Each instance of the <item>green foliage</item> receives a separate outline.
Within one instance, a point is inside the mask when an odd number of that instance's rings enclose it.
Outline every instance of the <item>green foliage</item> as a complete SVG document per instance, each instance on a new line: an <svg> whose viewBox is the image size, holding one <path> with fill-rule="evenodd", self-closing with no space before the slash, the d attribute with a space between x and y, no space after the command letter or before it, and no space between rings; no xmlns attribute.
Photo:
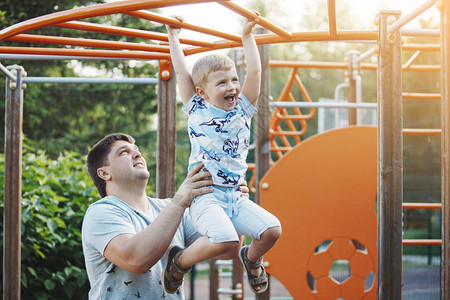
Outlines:
<svg viewBox="0 0 450 300"><path fill-rule="evenodd" d="M301 61L306 62L310 61L331 62L346 62L351 52L356 51L362 53L373 47L375 43L349 43L337 41L333 42L327 41L292 43L275 45L271 45L270 52L270 58L274 60ZM337 85L345 82L347 76L345 70L333 69L309 68L301 68L297 72L308 93L312 101L316 102L321 98L334 98L335 89ZM328 31L328 12L325 8L324 3L309 2L304 10L299 12L298 23L289 25L299 31ZM336 8L337 22L337 26L339 30L344 30L360 28L361 22L357 17L349 15L349 4L344 1L339 3ZM276 102L287 80L291 70L288 68L271 68L271 94ZM364 72L362 81L363 101L368 102L376 102L376 76L370 72ZM317 134L318 112L315 117L307 122L308 129L304 138ZM295 84L291 92L297 101L304 101L304 98ZM304 114L310 113L308 109L301 109ZM300 131L301 127L296 129Z"/></svg>
<svg viewBox="0 0 450 300"><path fill-rule="evenodd" d="M24 93L24 115L23 130L25 135L40 145L51 157L55 157L62 151L68 149L86 153L87 145L91 145L105 135L115 131L126 132L138 137L146 134L152 124L152 117L156 113L157 101L155 85L107 84L43 84L29 83ZM30 77L79 77L155 77L157 70L155 64L141 61L77 61L26 60L22 61L1 61L5 65L19 64L24 67ZM105 2L101 0L72 0L66 1L58 0L48 1L26 0L17 5L16 1L7 0L0 3L0 26L3 28L34 17L69 9L78 6L83 6ZM104 34L66 29L51 26L34 30L30 33L57 36L70 36L78 38L92 38L134 42L153 43L153 41L120 36L113 36ZM165 31L165 26L157 26L151 22L121 14L96 17L85 21L153 31ZM18 46L47 47L50 45L22 43L3 41L2 46ZM3 96L0 105L0 115L4 117L4 100ZM0 90L5 91L4 80L0 80ZM3 144L4 131L0 131L0 143Z"/></svg>
<svg viewBox="0 0 450 300"><path fill-rule="evenodd" d="M21 232L22 236L21 279L21 293L23 299L81 299L86 298L89 286L85 269L81 243L81 225L84 214L89 204L98 198L98 194L85 169L85 157L79 158L74 152L65 152L56 159L50 159L46 153L40 150L35 151L26 145L23 156L22 197L22 213ZM0 180L3 187L4 181L4 155L0 153ZM3 188L0 192L0 210L3 215Z"/></svg>
<svg viewBox="0 0 450 300"><path fill-rule="evenodd" d="M28 0L21 0L20 4L15 0L3 0L0 4L0 10L5 17L0 18L0 27L4 28L13 24L29 19L43 15L72 8L76 6L86 5L94 3L100 3L105 2L100 0L52 0L48 1Z"/></svg>
<svg viewBox="0 0 450 300"><path fill-rule="evenodd" d="M60 86L53 84L33 84L27 91L27 100L24 106L24 133L31 139L41 142L49 154L54 155L65 149L76 149L81 152L85 152L86 145L91 145L106 134L117 131L130 133L134 135L140 135L149 130L149 126L152 122L152 117L156 111L155 85L139 85L83 84L79 85L71 84ZM36 99L36 101L28 101L29 98Z"/></svg>

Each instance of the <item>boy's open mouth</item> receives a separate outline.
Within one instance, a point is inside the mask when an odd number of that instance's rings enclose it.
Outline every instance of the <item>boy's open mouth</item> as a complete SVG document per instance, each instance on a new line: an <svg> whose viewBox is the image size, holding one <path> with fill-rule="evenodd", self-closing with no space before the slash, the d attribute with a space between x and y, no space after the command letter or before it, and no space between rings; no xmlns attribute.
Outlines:
<svg viewBox="0 0 450 300"><path fill-rule="evenodd" d="M234 102L235 96L234 94L232 95L225 96L225 100L230 103Z"/></svg>

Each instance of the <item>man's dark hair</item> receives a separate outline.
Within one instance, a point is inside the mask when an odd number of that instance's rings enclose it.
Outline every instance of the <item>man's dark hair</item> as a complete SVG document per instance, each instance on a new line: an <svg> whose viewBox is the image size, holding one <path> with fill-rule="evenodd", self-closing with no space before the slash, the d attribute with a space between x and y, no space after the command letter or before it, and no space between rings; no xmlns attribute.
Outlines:
<svg viewBox="0 0 450 300"><path fill-rule="evenodd" d="M87 158L87 166L88 172L101 197L106 197L106 182L98 176L97 171L99 168L105 166L109 164L107 157L110 152L112 144L116 141L125 141L134 144L135 142L134 138L129 135L121 133L113 133L106 136L94 145L89 152Z"/></svg>

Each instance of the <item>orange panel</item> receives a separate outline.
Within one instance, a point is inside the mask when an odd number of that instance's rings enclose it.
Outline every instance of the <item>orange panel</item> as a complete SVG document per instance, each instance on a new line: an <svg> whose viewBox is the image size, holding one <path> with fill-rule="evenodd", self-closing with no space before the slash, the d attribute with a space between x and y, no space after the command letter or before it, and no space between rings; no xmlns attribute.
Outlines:
<svg viewBox="0 0 450 300"><path fill-rule="evenodd" d="M364 279L358 277L352 276L342 284L341 292L341 296L343 299L345 294L345 300L356 300L363 299L364 295L364 291L365 283Z"/></svg>
<svg viewBox="0 0 450 300"><path fill-rule="evenodd" d="M334 260L348 260L353 256L356 251L356 248L348 238L334 238L328 249L328 251Z"/></svg>
<svg viewBox="0 0 450 300"><path fill-rule="evenodd" d="M364 279L368 276L375 266L372 265L372 262L366 252L359 250L357 250L353 256L349 259L350 267L352 271L353 276L356 276Z"/></svg>
<svg viewBox="0 0 450 300"><path fill-rule="evenodd" d="M265 256L265 260L269 262L267 272L281 281L295 299L319 299L328 292L322 288L330 289L330 294L343 293L341 297L346 299L352 288L360 284L338 283L327 276L315 279L316 292L308 286L306 273L315 273L307 268L313 268L317 247L326 241L333 241L324 252L328 252L334 240L338 246L347 240L345 247L338 247L339 256L350 257L354 271L366 273L372 271L376 278L376 239L377 231L375 207L377 188L377 129L363 126L332 130L312 137L299 144L277 161L262 179L260 187L260 201L262 206L277 216L282 223L283 233L279 241ZM364 245L368 259L353 259L352 254L360 253L348 244ZM354 294L363 295L364 299L376 299L376 283L367 291L354 291ZM364 263L368 265L355 267L354 263ZM330 261L323 260L328 266ZM364 274L355 274L356 278ZM319 273L324 274L322 268Z"/></svg>
<svg viewBox="0 0 450 300"><path fill-rule="evenodd" d="M315 293L317 298L318 299L323 300L338 299L340 295L340 286L336 284L337 282L333 279L329 277L324 277L317 280L316 285L317 293ZM302 297L295 297L294 295L294 299L305 299Z"/></svg>
<svg viewBox="0 0 450 300"><path fill-rule="evenodd" d="M316 253L312 256L308 266L311 270L311 273L313 277L318 279L319 278L323 277L328 276L330 268L331 268L333 261L333 260L329 254L330 253L324 252L319 252L321 253Z"/></svg>

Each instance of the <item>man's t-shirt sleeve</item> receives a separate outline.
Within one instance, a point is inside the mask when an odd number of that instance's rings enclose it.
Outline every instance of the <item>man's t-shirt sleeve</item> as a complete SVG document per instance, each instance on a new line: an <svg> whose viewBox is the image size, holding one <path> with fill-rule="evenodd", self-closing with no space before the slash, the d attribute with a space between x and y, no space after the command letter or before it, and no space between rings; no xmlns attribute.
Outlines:
<svg viewBox="0 0 450 300"><path fill-rule="evenodd" d="M127 233L132 234L137 234L129 216L120 208L114 205L106 203L100 203L98 204L94 204L90 206L84 218L82 231L85 243L91 247L95 248L98 252L103 254L106 247L111 240L118 235Z"/></svg>

